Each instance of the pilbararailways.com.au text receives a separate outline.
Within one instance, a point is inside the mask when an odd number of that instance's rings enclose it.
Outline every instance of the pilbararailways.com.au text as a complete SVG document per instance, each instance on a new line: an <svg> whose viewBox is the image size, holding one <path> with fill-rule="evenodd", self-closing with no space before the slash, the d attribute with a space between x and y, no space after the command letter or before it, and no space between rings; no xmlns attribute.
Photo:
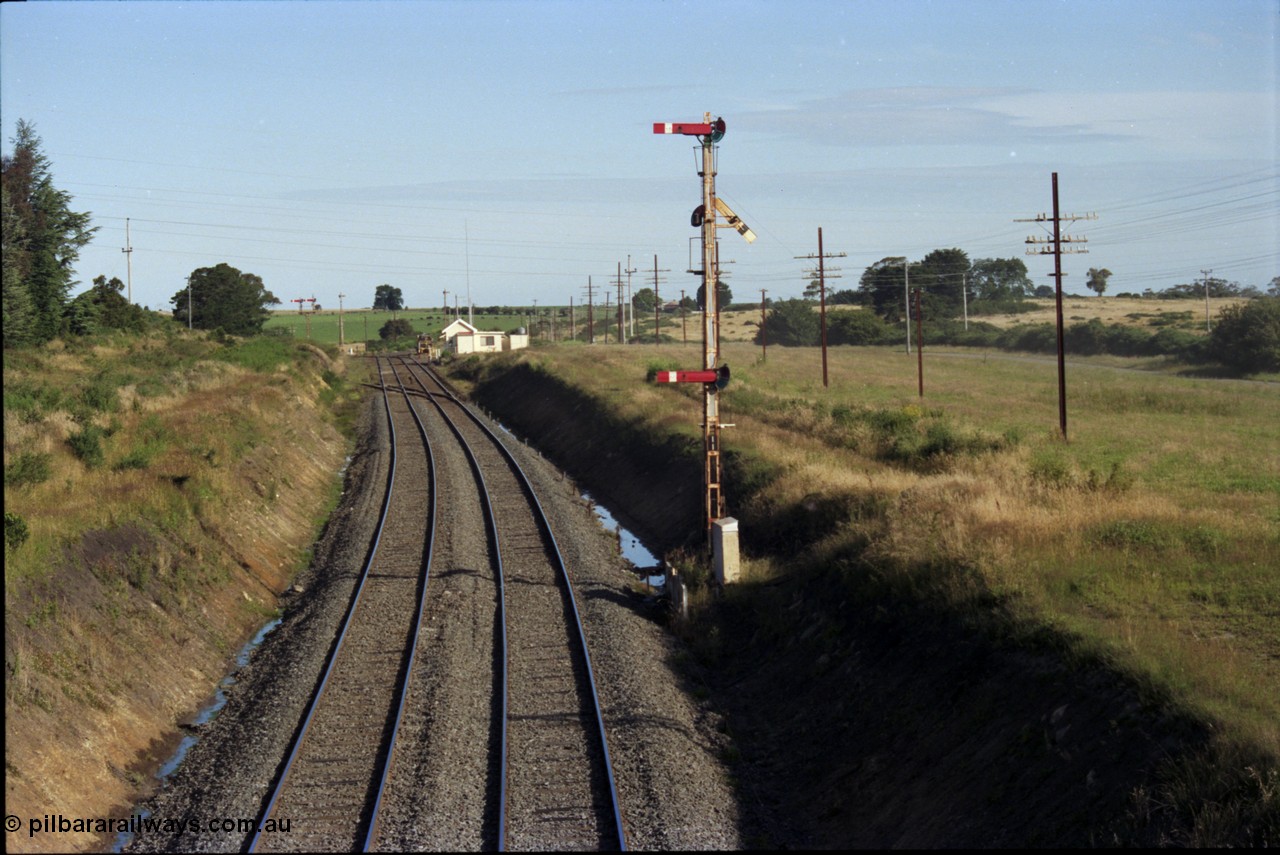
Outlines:
<svg viewBox="0 0 1280 855"><path fill-rule="evenodd" d="M17 833L25 828L29 839L41 834L88 833L99 834L131 834L136 836L150 834L255 833L290 833L290 819L271 819L259 825L257 819L231 818L219 818L204 820L191 818L178 820L136 815L118 818L69 817L59 814L28 818L25 822L17 815L7 815L5 822L6 833Z"/></svg>

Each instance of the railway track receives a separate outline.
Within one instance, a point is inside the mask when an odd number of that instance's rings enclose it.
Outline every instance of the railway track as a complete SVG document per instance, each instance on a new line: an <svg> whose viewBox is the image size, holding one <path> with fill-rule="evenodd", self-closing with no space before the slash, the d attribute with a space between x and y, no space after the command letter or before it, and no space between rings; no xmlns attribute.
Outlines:
<svg viewBox="0 0 1280 855"><path fill-rule="evenodd" d="M411 694L409 685L433 653L431 632L421 633L428 593L446 583L432 580L439 486L432 444L459 443L469 459L474 485L448 484L450 490L475 490L485 508L488 567L475 571L493 591L492 697L469 706L471 719L489 710L488 737L480 735L450 764L478 776L484 804L469 821L485 828L478 848L527 849L625 849L626 841L591 664L571 583L551 529L528 480L500 439L425 367L410 360L378 361L378 371L393 445L391 470L378 533L328 664L261 818L290 817L292 833L254 835L250 851L300 851L399 848L407 838L380 832L381 817L413 815L416 800L431 801L433 793L410 785L388 786L402 768L407 780L420 760L395 754L400 730L411 731L405 741L417 756L446 749L404 722L435 700L421 695L434 689L426 680Z"/></svg>
<svg viewBox="0 0 1280 855"><path fill-rule="evenodd" d="M554 535L529 480L494 431L464 406L426 366L409 362L410 376L465 446L487 499L500 593L502 624L502 762L498 845L505 849L625 849L626 839L590 657L570 579Z"/></svg>
<svg viewBox="0 0 1280 855"><path fill-rule="evenodd" d="M295 834L254 834L249 851L302 851L366 849L376 830L377 807L393 762L396 735L421 622L435 527L434 465L428 436L406 393L393 394L386 381L383 362L377 362L392 445L390 474L376 536L329 661L261 819L296 818ZM401 385L393 366L387 365L395 388Z"/></svg>

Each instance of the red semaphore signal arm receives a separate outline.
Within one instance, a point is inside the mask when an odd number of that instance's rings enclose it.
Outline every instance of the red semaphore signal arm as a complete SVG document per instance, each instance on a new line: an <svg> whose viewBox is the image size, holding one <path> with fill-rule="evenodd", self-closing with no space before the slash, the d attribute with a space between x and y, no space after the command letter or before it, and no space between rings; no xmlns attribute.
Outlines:
<svg viewBox="0 0 1280 855"><path fill-rule="evenodd" d="M653 127L654 134L675 134L699 136L711 136L717 141L725 134L725 123L722 117L712 122L690 123L670 123L654 122Z"/></svg>
<svg viewBox="0 0 1280 855"><path fill-rule="evenodd" d="M726 363L717 369L677 371L659 371L655 373L654 382L659 383L691 383L714 384L717 389L722 389L728 384L730 373Z"/></svg>
<svg viewBox="0 0 1280 855"><path fill-rule="evenodd" d="M653 132L657 134L709 135L713 130L712 125L705 123L654 123Z"/></svg>
<svg viewBox="0 0 1280 855"><path fill-rule="evenodd" d="M690 370L688 371L660 371L656 373L655 382L662 383L714 383L717 379L717 372L713 370Z"/></svg>

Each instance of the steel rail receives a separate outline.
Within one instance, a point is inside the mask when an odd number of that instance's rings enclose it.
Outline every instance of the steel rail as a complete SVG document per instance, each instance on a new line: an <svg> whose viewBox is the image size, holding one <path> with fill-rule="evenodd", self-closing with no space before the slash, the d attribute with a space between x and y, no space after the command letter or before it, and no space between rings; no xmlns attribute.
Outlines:
<svg viewBox="0 0 1280 855"><path fill-rule="evenodd" d="M406 402L422 437L427 453L430 489L429 500L429 532L423 565L424 569L409 650L409 655L404 667L404 673L393 727L369 823L369 828L363 843L363 851L369 852L377 836L379 811L386 786L390 779L395 753L396 743L408 696L426 602L426 592L430 578L436 530L437 498L437 470L433 449L422 421L413 405L392 362L392 370L405 396Z"/></svg>
<svg viewBox="0 0 1280 855"><path fill-rule="evenodd" d="M394 491L397 460L397 438L390 403L390 394L381 369L381 359L376 359L389 433L390 465L378 521L360 577L343 619L339 634L329 654L321 680L314 693L282 769L278 774L269 801L260 816L247 849L250 853L256 851L262 836L262 828L275 810L326 690L358 608L382 539ZM410 667L417 642L425 601L426 581L425 574L429 572L435 532L435 503L436 485L434 456L424 427L411 404L410 408L427 451L431 485L431 527L423 566L424 576L419 585L419 600L411 642L409 657ZM381 762L382 771L378 776L377 798L369 819L369 831L363 840L366 852L376 823L376 814L391 768L391 757L412 669L405 666L398 691L396 722L387 751ZM400 380L393 367L388 363L398 384Z"/></svg>
<svg viewBox="0 0 1280 855"><path fill-rule="evenodd" d="M429 399L457 440L467 459L480 487L480 499L485 514L487 536L493 553L498 610L497 621L500 631L501 655L501 703L500 768L505 771L509 754L509 746L506 725L509 709L509 642L507 628L505 573L500 547L500 538L497 526L497 516L491 500L491 494L477 456L457 426L444 411L436 398L422 383L420 378L410 370L409 375L414 378L422 391L416 394ZM502 831L507 796L505 774L500 778L498 832L498 847L502 849L503 838Z"/></svg>
<svg viewBox="0 0 1280 855"><path fill-rule="evenodd" d="M610 796L610 802L620 850L627 850L626 835L609 747L606 729L585 632L571 577L544 509L528 477L511 452L493 430L455 395L441 379L425 364L409 361L432 379L446 397L456 404L496 447L511 468L536 512L535 519L550 542L558 574L565 587L573 617L573 628L586 669L586 680L590 691L595 724L602 752L602 761ZM499 847L505 849L505 813L507 750L506 723L507 699L504 686L503 720L502 793L504 813L499 826ZM436 393L430 392L422 382L420 375L411 369L410 374L453 428L455 435L467 446L460 433L445 414ZM473 454L468 446L468 453L476 467ZM505 645L506 633L504 620L503 636ZM504 651L504 684L506 680Z"/></svg>

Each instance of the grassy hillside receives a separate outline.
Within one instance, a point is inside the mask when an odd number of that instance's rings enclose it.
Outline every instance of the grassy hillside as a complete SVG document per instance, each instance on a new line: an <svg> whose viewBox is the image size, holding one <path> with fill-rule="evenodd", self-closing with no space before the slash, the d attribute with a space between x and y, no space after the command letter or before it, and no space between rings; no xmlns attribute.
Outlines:
<svg viewBox="0 0 1280 855"><path fill-rule="evenodd" d="M932 717L981 682L967 676L941 704L922 697L973 669L952 655L973 646L1022 649L1028 664L1047 651L1089 686L1108 673L1129 689L1098 690L1096 738L1069 751L1055 742L1074 700L1040 709L1024 668L973 708L973 728L989 730L987 745L951 743L947 752L1014 751L1045 729L1046 764L1063 750L1100 792L1112 787L1130 817L1097 838L1048 835L1043 841L1257 843L1280 832L1280 574L1280 397L1274 384L1186 379L1098 366L1075 367L1069 378L1070 442L1058 437L1055 369L1052 359L927 354L926 397L916 397L916 359L884 349L838 348L830 353L831 387L824 390L817 350L771 348L766 363L750 345L727 343L725 355L735 374L721 402L729 464L728 512L740 519L749 581L718 601L706 597L687 632L703 660L745 686L773 675L754 702L773 709L773 724L747 711L742 726L802 746L805 732L868 724L862 660L888 662L885 679L903 681L894 660L933 675L898 698L877 736L888 740L914 717ZM652 386L644 381L649 368L690 367L695 351L677 346L614 348L573 346L470 360L454 369L503 417L502 401L483 392L512 370L525 376L502 389L550 376L593 403L562 409L561 418L609 418L628 426L610 453L627 458L628 444L676 450L667 459L697 489L698 390ZM864 756L839 759L831 742L817 738L808 761L824 767L797 779L793 810L810 814L826 845L896 839L859 837L857 808L835 803L834 779L870 786L876 775ZM1131 727L1145 734L1165 729L1164 747L1125 761L1106 741ZM978 797L1002 805L1011 776ZM1065 790L1048 813L1079 806ZM905 780L929 777L924 760ZM988 763L955 774L988 775ZM659 537L669 518L645 532ZM785 756L768 768L784 775ZM880 649L895 637L903 649Z"/></svg>
<svg viewBox="0 0 1280 855"><path fill-rule="evenodd" d="M275 337L223 343L172 328L168 333L79 339L28 350L6 350L4 363L6 808L24 818L60 813L73 817L121 816L147 781L147 773L170 752L176 723L210 695L242 642L276 612L276 596L306 562L307 551L338 493L351 406L359 390L343 363L315 346ZM30 851L100 846L92 835L9 836L9 849Z"/></svg>

